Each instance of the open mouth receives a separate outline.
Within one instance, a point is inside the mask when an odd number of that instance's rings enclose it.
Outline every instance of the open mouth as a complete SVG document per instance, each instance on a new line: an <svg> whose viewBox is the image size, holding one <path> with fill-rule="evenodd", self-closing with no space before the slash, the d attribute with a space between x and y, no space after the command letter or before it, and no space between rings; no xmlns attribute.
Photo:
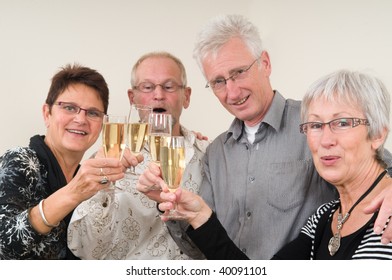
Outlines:
<svg viewBox="0 0 392 280"><path fill-rule="evenodd" d="M153 112L158 113L165 113L166 111L166 109L162 108L155 108L154 107Z"/></svg>

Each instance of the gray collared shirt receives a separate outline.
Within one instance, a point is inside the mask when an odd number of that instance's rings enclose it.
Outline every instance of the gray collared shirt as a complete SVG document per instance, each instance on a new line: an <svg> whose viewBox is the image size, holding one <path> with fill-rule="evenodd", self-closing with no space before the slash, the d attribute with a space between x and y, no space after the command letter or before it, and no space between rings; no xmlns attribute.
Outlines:
<svg viewBox="0 0 392 280"><path fill-rule="evenodd" d="M306 137L299 132L300 116L300 101L287 100L276 90L273 102L267 114L263 120L256 134L254 143L250 144L247 139L243 122L238 119L234 120L229 130L216 138L208 147L204 161L205 177L200 188L200 194L214 210L233 241L252 259L270 259L282 246L296 237L309 216L322 204L335 198L337 193L334 188L321 179L314 167L311 154L307 146Z"/></svg>

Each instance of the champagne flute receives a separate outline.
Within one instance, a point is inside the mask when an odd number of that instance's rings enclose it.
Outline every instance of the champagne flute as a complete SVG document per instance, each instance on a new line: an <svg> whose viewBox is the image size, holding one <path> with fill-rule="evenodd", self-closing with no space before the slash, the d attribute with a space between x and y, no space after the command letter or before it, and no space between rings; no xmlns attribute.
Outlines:
<svg viewBox="0 0 392 280"><path fill-rule="evenodd" d="M160 149L160 164L163 178L165 182L168 186L170 192L175 192L180 186L182 178L183 173L185 169L185 141L183 136L165 136L161 138ZM174 205L174 209L170 210L167 216L170 218L181 219L183 218L183 214L177 211L176 202Z"/></svg>
<svg viewBox="0 0 392 280"><path fill-rule="evenodd" d="M148 139L148 143L151 157L153 161L157 164L159 164L160 158L160 150L161 140L162 136L171 136L172 132L172 118L170 114L164 113L151 113L149 116Z"/></svg>
<svg viewBox="0 0 392 280"><path fill-rule="evenodd" d="M149 115L152 111L152 107L136 104L132 104L130 109L128 121L128 146L132 154L136 155L140 154L140 153L144 146L148 128ZM128 169L130 174L136 174L134 165Z"/></svg>
<svg viewBox="0 0 392 280"><path fill-rule="evenodd" d="M121 160L126 146L126 131L127 117L125 116L105 115L103 121L102 140L104 153L106 158L116 158ZM109 190L115 190L115 182L110 182ZM104 173L103 176L103 181L108 180Z"/></svg>

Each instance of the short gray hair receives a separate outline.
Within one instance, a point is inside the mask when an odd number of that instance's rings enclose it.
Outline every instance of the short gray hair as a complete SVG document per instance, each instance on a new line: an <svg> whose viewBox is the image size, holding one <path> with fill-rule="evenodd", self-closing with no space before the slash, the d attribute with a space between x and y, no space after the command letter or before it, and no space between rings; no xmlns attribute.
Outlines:
<svg viewBox="0 0 392 280"><path fill-rule="evenodd" d="M247 46L255 59L260 56L261 52L263 51L262 44L259 32L256 26L244 17L240 15L222 15L214 18L208 22L198 35L194 49L193 56L201 70L203 71L202 62L207 56L211 55L214 57L222 46L226 44L231 38L240 38Z"/></svg>
<svg viewBox="0 0 392 280"><path fill-rule="evenodd" d="M373 139L381 134L385 128L389 133L390 103L390 94L382 81L372 75L354 71L343 70L339 70L321 78L312 84L304 96L302 101L301 112L301 116L302 122L306 122L310 103L314 100L322 98L328 101L334 101L345 102L357 107L364 113L365 118L369 121L368 138ZM378 150L378 157L382 156L383 145Z"/></svg>

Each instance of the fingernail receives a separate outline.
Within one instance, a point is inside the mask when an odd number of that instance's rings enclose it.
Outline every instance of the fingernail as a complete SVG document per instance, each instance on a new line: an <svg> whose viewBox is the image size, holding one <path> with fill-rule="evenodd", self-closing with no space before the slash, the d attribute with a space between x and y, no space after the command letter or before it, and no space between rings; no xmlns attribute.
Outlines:
<svg viewBox="0 0 392 280"><path fill-rule="evenodd" d="M377 234L381 234L382 232L382 228L379 226L377 226L374 230L375 233Z"/></svg>

